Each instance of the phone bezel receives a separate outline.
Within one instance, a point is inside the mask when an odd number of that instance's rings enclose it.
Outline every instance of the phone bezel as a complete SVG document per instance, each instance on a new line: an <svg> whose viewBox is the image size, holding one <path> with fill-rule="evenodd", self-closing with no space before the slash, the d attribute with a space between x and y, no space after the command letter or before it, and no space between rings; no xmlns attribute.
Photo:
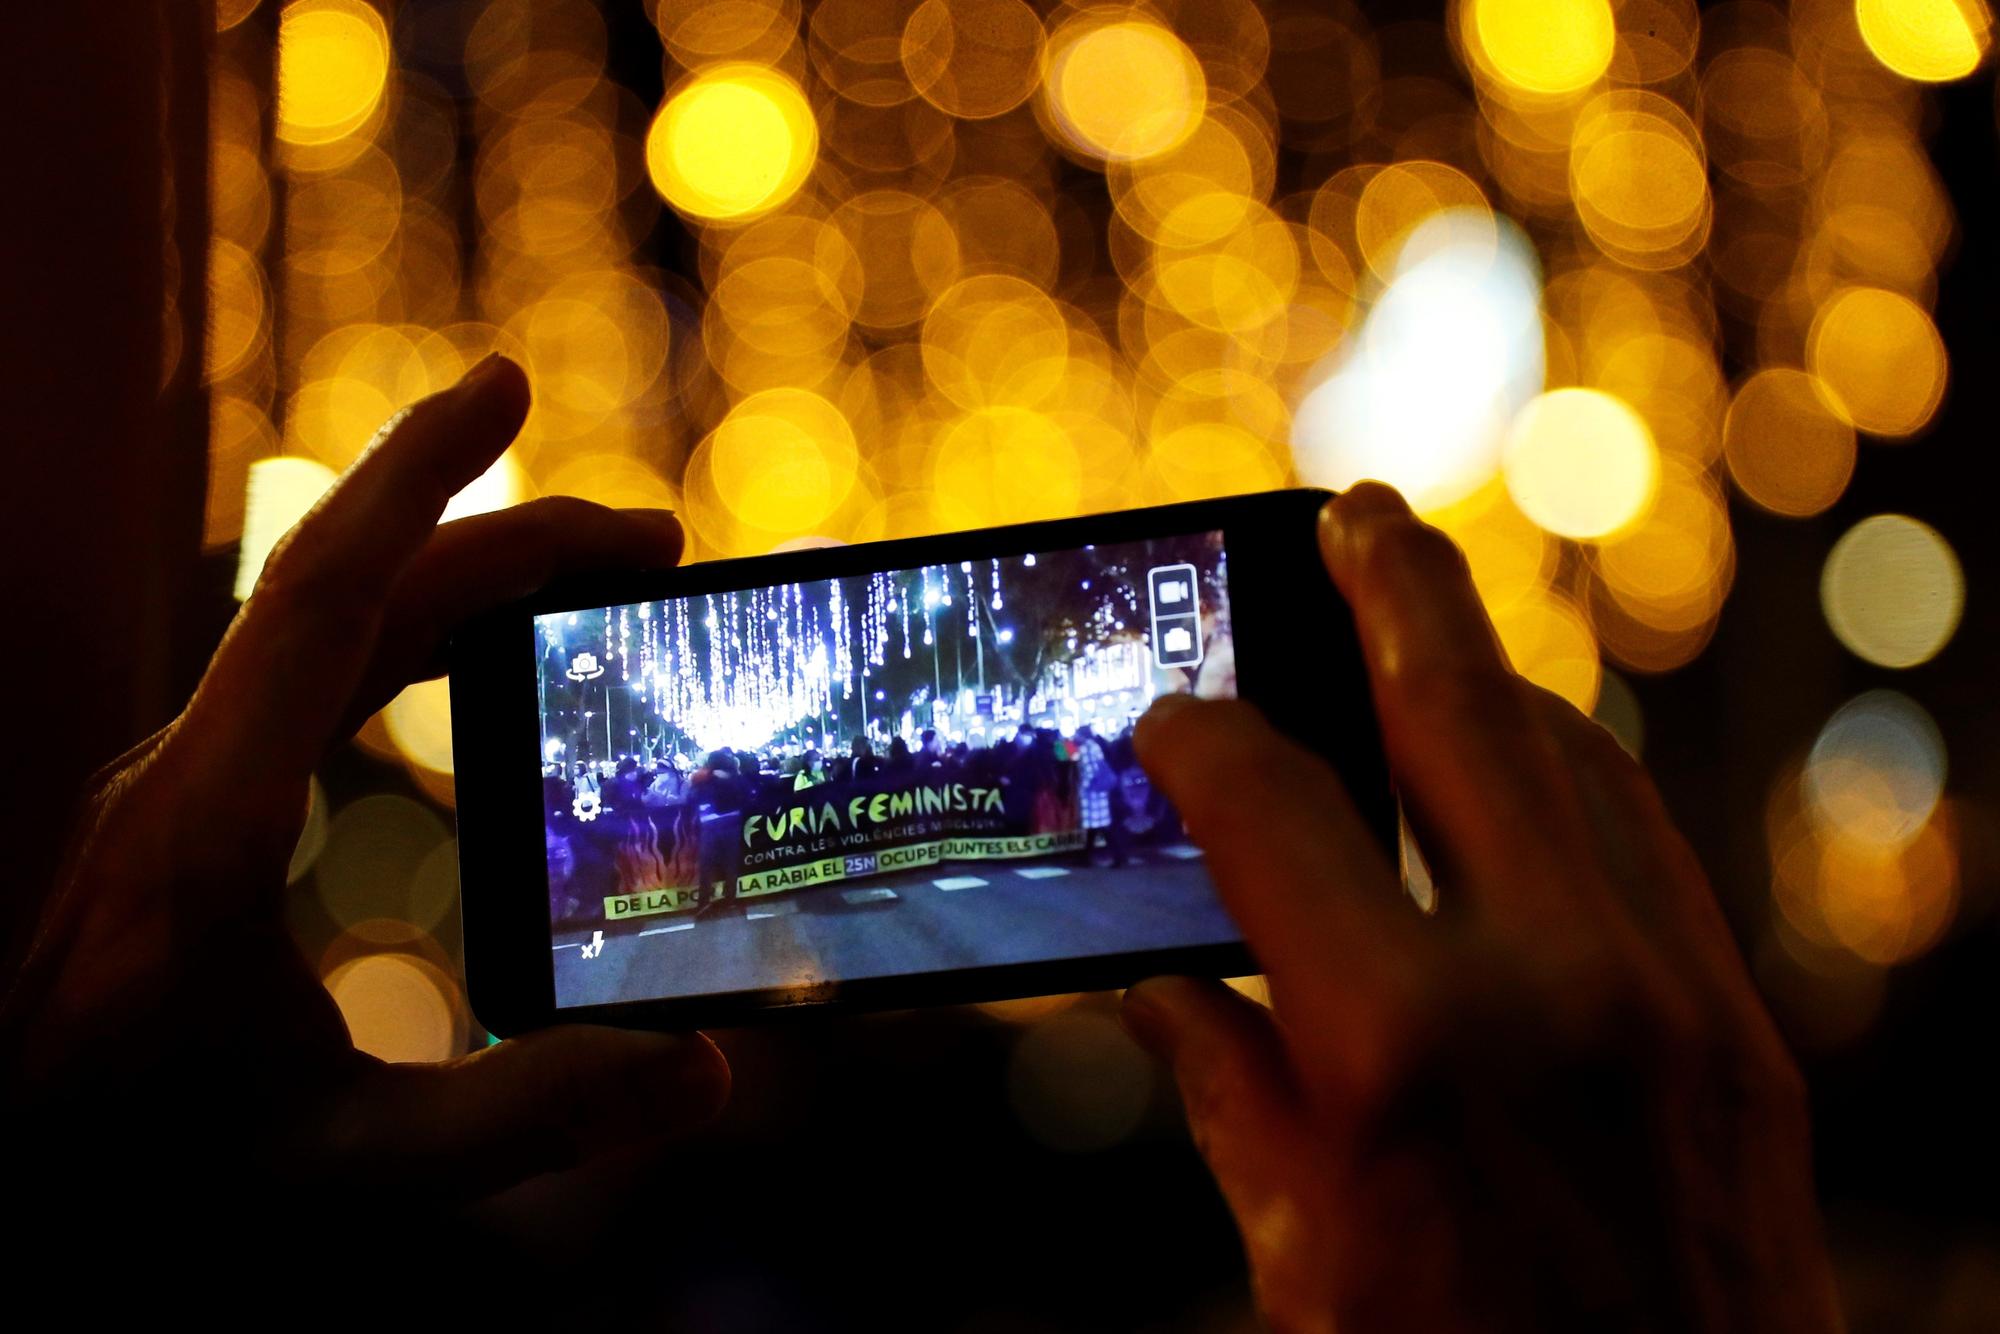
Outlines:
<svg viewBox="0 0 2000 1334"><path fill-rule="evenodd" d="M1334 763L1364 821L1393 858L1398 819L1353 620L1318 556L1314 518L1331 492L1295 489L992 528L567 579L468 623L449 648L461 884L461 905L468 998L487 1030L504 1035L566 1021L655 1029L734 1024L771 1015L907 1008L1119 987L1161 973L1233 977L1258 970L1246 946L1233 943L580 1007L555 1006L540 778L512 765L539 746L532 616L543 612L607 606L911 567L1220 530L1226 547L1239 697L1261 705L1279 728ZM526 878L522 893L499 890Z"/></svg>

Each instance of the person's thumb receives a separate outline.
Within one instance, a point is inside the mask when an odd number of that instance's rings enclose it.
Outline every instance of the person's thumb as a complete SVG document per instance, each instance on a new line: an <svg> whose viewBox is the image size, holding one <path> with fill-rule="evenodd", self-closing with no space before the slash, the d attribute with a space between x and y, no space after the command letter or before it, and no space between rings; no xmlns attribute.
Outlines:
<svg viewBox="0 0 2000 1334"><path fill-rule="evenodd" d="M1274 1138L1305 1134L1300 1105L1276 1022L1269 1011L1218 981L1163 976L1142 982L1126 991L1120 1018L1138 1042L1169 1065L1178 1084L1193 1137L1228 1192L1234 1179L1260 1174L1269 1155L1262 1147Z"/></svg>
<svg viewBox="0 0 2000 1334"><path fill-rule="evenodd" d="M1283 1037L1271 1012L1219 982L1168 976L1143 982L1127 991L1121 1017L1136 1039L1173 1068L1193 1138L1236 1218L1256 1282L1260 1306L1270 1315L1323 1311L1329 1271L1325 1192L1331 1181L1327 1148L1315 1134L1289 1065ZM1288 1318L1288 1327L1313 1327Z"/></svg>
<svg viewBox="0 0 2000 1334"><path fill-rule="evenodd" d="M721 1052L702 1034L672 1035L574 1026L544 1029L439 1065L381 1065L364 1074L326 1127L327 1165L353 1186L370 1182L442 1199L475 1199L546 1172L568 1169L624 1150L659 1144L705 1125L720 1111L729 1094L730 1072Z"/></svg>

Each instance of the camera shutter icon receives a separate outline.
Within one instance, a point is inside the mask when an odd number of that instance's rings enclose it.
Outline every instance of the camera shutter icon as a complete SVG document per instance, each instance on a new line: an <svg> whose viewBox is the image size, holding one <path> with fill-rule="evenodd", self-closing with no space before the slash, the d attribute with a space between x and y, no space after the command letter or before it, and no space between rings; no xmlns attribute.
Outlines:
<svg viewBox="0 0 2000 1334"><path fill-rule="evenodd" d="M1196 567L1190 561L1153 566L1148 572L1151 625L1151 643L1158 666L1169 668L1189 668L1199 664L1204 653L1200 635L1199 586Z"/></svg>

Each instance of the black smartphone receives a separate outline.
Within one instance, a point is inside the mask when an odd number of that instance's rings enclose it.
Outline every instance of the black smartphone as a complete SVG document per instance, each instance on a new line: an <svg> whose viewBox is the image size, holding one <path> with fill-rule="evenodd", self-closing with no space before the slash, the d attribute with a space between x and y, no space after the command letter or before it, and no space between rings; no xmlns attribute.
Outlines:
<svg viewBox="0 0 2000 1334"><path fill-rule="evenodd" d="M1162 693L1243 697L1336 767L1366 822L1394 849L1396 813L1353 624L1316 551L1315 516L1328 492L1292 490L889 542L832 547L562 582L483 618L455 637L449 658L469 1000L484 1025L502 1035L565 1020L661 1028L741 1022L763 1014L830 1008L896 1008L1116 987L1162 971L1228 976L1257 970L1178 818L1132 756L1131 724Z"/></svg>

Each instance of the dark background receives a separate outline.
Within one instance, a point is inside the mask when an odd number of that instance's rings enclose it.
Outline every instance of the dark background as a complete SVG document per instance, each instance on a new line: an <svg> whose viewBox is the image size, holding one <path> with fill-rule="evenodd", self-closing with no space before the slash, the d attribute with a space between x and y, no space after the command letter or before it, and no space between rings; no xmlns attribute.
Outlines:
<svg viewBox="0 0 2000 1334"><path fill-rule="evenodd" d="M1761 818L1771 779L1841 701L1887 684L1922 702L1944 729L1963 838L1960 915L1942 943L1889 973L1878 1011L1857 1033L1827 1040L1842 993L1773 996L1812 1085L1821 1191L1857 1330L1991 1329L2000 1307L1992 1021L2000 981L1994 906L2000 726L1987 700L1996 661L1994 501L1984 483L1995 434L1995 103L1991 69L1933 92L1931 151L1958 209L1958 245L1943 274L1936 316L1953 364L1941 417L1919 442L1863 446L1856 478L1834 510L1808 521L1778 520L1735 505L1739 571L1712 647L1682 671L1632 682L1647 718L1647 758L1753 955L1767 921L1768 868ZM738 1072L735 1110L662 1166L535 1182L452 1243L409 1220L344 1219L298 1235L303 1250L355 1248L437 1293L531 1279L552 1309L599 1321L625 1308L682 1328L748 1330L906 1325L963 1330L1233 1329L1249 1320L1235 1233L1156 1078L1137 1129L1108 1149L1069 1152L1042 1144L1015 1108L1047 1053L1023 1055L1021 1027L973 1010L806 1022L720 1036ZM181 372L159 393L158 292L179 291L181 312L200 310L204 221L200 214L206 15L159 0L102 19L94 6L17 5L0 49L0 155L15 183L0 219L8 390L0 549L11 575L13 771L0 819L12 871L4 925L17 952L60 855L70 805L84 776L172 715L228 618L232 552L200 552L205 401L198 382L200 321L183 321ZM1840 649L1818 612L1818 571L1832 541L1862 515L1913 513L1949 538L1967 571L1965 621L1936 660L1903 673L1873 669ZM1067 1097L1131 1090L1132 1073L1077 1019ZM408 787L398 771L346 752L323 774L332 795ZM651 47L614 73L647 99L660 91ZM654 243L663 263L690 247L665 214ZM150 220L164 215L179 245L170 264ZM158 181L172 167L180 205L163 209ZM1431 7L1370 5L1371 15L1435 14ZM644 16L611 5L618 39Z"/></svg>

